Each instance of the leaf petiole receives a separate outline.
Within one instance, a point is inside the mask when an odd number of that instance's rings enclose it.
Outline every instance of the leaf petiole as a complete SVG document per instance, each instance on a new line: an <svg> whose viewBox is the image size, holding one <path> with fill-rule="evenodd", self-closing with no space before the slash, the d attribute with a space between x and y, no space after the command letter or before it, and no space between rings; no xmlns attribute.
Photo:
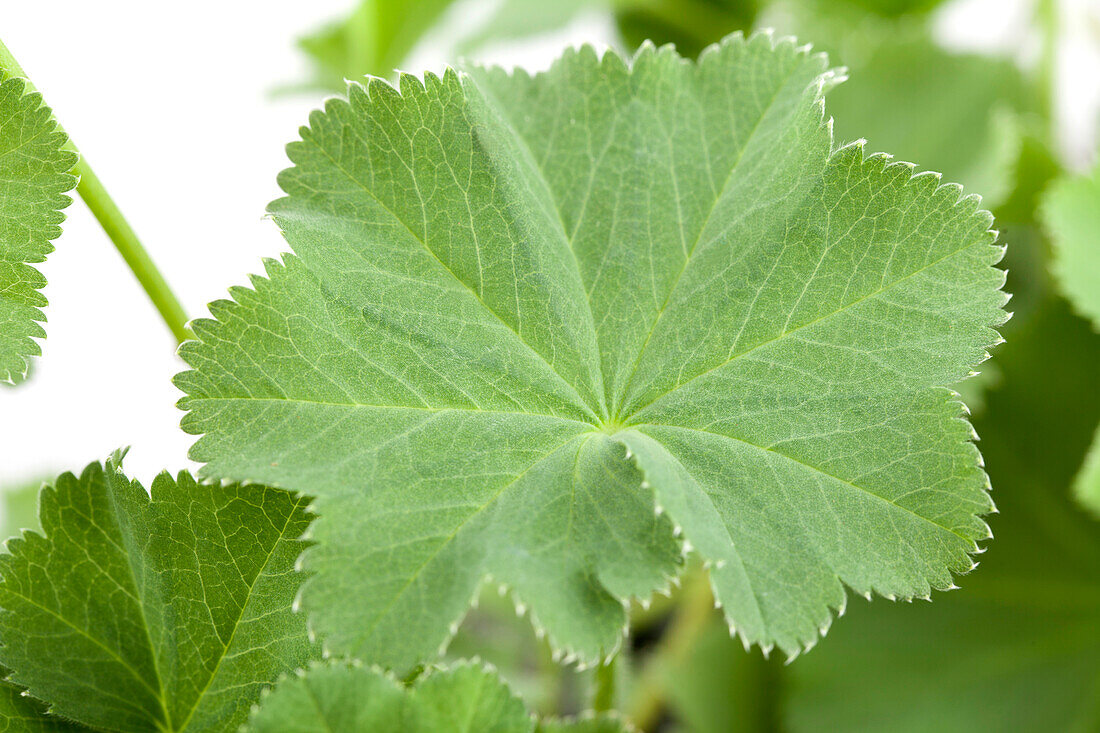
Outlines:
<svg viewBox="0 0 1100 733"><path fill-rule="evenodd" d="M78 155L78 161L73 170L73 174L79 177L78 193L134 274L179 344L192 337L186 325L188 319L182 306L132 228L98 177L70 138L63 147ZM8 49L0 39L0 68L12 75L26 80L28 89L35 90L34 84Z"/></svg>

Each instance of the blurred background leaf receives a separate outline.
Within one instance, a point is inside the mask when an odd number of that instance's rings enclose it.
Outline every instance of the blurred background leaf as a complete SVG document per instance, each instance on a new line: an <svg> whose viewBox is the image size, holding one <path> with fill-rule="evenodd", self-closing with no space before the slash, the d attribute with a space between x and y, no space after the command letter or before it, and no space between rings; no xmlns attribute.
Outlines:
<svg viewBox="0 0 1100 733"><path fill-rule="evenodd" d="M40 531L40 525L38 519L38 494L43 482L33 482L0 491L0 542L8 538L18 536L22 530L29 530Z"/></svg>
<svg viewBox="0 0 1100 733"><path fill-rule="evenodd" d="M454 0L362 0L347 18L332 23L300 39L299 46L314 62L315 78L307 87L342 90L344 79L357 79L368 74L388 76L400 65L423 35L433 27Z"/></svg>

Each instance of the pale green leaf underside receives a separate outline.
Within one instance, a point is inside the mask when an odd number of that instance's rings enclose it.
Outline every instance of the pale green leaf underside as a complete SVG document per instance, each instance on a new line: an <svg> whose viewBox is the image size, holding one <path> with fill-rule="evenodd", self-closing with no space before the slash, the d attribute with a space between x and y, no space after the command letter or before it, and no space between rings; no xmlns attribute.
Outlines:
<svg viewBox="0 0 1100 733"><path fill-rule="evenodd" d="M823 57L763 36L730 38L692 64L668 49L643 48L631 63L584 48L568 52L544 75L485 70L401 79L400 92L375 79L313 114L280 181L288 196L270 207L295 253L219 303L180 352L193 369L178 376L186 431L203 435L191 452L207 476L261 481L313 494L320 515L303 564L314 574L302 592L311 622L335 651L398 667L432 656L487 574L511 587L555 645L590 660L617 647L625 621L622 600L651 593L678 569L676 530L712 565L717 598L745 640L797 653L845 602L844 583L861 592L921 597L972 566L968 555L989 532L979 516L991 506L969 427L947 388L983 359L1004 316L997 246L975 198L852 146L835 150L822 116L822 93L834 82Z"/></svg>
<svg viewBox="0 0 1100 733"><path fill-rule="evenodd" d="M120 731L231 730L242 723L264 687L314 655L302 618L290 610L301 580L293 566L302 546L298 538L310 522L302 499L269 487L202 485L184 472L175 480L163 473L153 482L151 500L144 488L122 475L114 461L89 466L80 477L67 473L42 491L40 512L43 534L29 532L7 544L10 555L0 555L0 663L12 670L10 679L49 704L51 712L94 727Z"/></svg>
<svg viewBox="0 0 1100 733"><path fill-rule="evenodd" d="M1088 176L1061 180L1045 195L1041 209L1044 225L1050 235L1053 249L1052 269L1064 294L1077 312L1091 321L1095 330L1100 331L1100 165ZM1075 491L1082 501L1095 511L1100 512L1100 431L1075 482ZM1100 364L1096 374L1100 386Z"/></svg>
<svg viewBox="0 0 1100 733"><path fill-rule="evenodd" d="M352 733L534 733L537 724L521 702L493 671L472 663L462 663L450 669L432 671L408 690L391 677L374 669L334 662L313 667L297 676L284 679L264 699L246 729L247 733L327 733L333 731ZM620 733L625 730L620 723L608 718L594 718L574 723L550 722L538 730L566 733Z"/></svg>
<svg viewBox="0 0 1100 733"><path fill-rule="evenodd" d="M27 92L25 79L10 77L0 69L0 381L17 382L26 374L29 357L41 354L37 340L46 336L43 329L45 298L40 291L46 281L34 265L43 262L53 249L51 241L60 235L64 209L72 200L65 194L76 186L76 178L68 173L76 162L76 154L63 149L67 139L37 92Z"/></svg>

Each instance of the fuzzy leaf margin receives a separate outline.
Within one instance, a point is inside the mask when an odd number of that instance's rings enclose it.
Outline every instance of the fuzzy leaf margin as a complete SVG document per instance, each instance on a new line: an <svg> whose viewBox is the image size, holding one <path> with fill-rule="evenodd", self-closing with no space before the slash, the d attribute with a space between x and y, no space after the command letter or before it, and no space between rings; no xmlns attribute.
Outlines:
<svg viewBox="0 0 1100 733"><path fill-rule="evenodd" d="M1100 334L1100 164L1087 175L1071 178L1067 177L1056 181L1044 195L1040 208L1040 217L1051 239L1053 254L1051 268L1063 294L1077 312L1092 323L1094 331ZM1095 513L1100 514L1100 427L1093 444L1074 482L1074 491L1082 503ZM1097 383L1100 389L1100 368Z"/></svg>

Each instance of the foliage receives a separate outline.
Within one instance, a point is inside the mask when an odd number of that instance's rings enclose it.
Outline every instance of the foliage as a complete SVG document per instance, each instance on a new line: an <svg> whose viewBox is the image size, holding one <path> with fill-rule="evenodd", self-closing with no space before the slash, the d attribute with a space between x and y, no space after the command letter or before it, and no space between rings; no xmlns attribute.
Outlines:
<svg viewBox="0 0 1100 733"><path fill-rule="evenodd" d="M377 670L347 663L329 662L314 666L298 676L285 679L275 687L252 716L246 733L323 733L327 731L394 733L433 733L437 731L513 733L535 733L536 721L525 709L521 700L514 695L492 670L476 664L465 663L446 669L432 671L407 690L395 679ZM538 724L539 733L624 733L626 728L612 717L593 717L576 721L544 721Z"/></svg>
<svg viewBox="0 0 1100 733"><path fill-rule="evenodd" d="M1081 178L1062 173L1049 115L1057 34L1053 2L1036 4L1046 34L1037 73L995 57L951 52L934 42L929 14L940 0L503 0L475 32L447 40L459 52L560 27L587 11L613 18L628 56L581 47L538 74L474 66L436 76L363 79L309 118L269 211L293 250L197 322L177 384L201 477L159 475L148 491L120 471L121 454L43 487L5 492L0 533L15 534L0 556L0 731L497 731L554 732L828 730L1089 730L1099 728L1100 533L1067 489L1100 515L1100 240L1100 168ZM43 334L40 272L74 183L180 340L189 337L182 308L99 182L1 42L0 49L0 219L0 379L21 380ZM352 14L300 42L317 65L316 87L342 90L344 77L387 76L457 11L452 0L360 0ZM924 600L976 566L995 514L983 460L997 489L996 539L963 590L927 604L856 603L823 650L790 667L767 655L776 646L791 658L815 645L847 606L847 593ZM1006 325L1000 247L982 202L942 176L981 193L1005 234L1016 318ZM771 22L812 40L853 76L830 70L824 55L767 34L719 36ZM1011 342L981 379L962 382L1001 336ZM865 150L888 150L937 174Z"/></svg>
<svg viewBox="0 0 1100 733"><path fill-rule="evenodd" d="M121 473L117 455L105 464L91 464L79 477L67 473L41 491L41 533L27 532L6 544L10 555L0 555L0 663L12 670L8 679L49 704L51 712L93 727L122 731L169 730L228 730L242 723L263 687L314 656L302 617L290 611L301 578L292 569L302 545L297 539L308 524L303 498L260 486L214 486L196 483L186 472L173 479L164 473L153 482L151 495Z"/></svg>
<svg viewBox="0 0 1100 733"><path fill-rule="evenodd" d="M900 32L895 28L872 43L870 31L860 39L857 51L839 57L850 69L852 81L840 87L830 99L838 137L843 140L865 137L871 150L888 150L902 160L919 161L923 167L940 172L946 180L962 182L968 190L980 192L986 206L996 206L1013 191L1012 168L1020 154L1024 122L1021 114L1029 107L1023 79L1011 61L974 55L949 53L939 48L924 33Z"/></svg>
<svg viewBox="0 0 1100 733"><path fill-rule="evenodd" d="M420 38L443 14L453 1L447 0L362 0L347 18L332 23L300 39L299 45L313 60L317 69L315 84L327 88L339 88L344 78L359 78L367 74L386 74L400 65Z"/></svg>
<svg viewBox="0 0 1100 733"><path fill-rule="evenodd" d="M758 9L757 0L557 0L550 2L531 0L500 0L482 23L455 43L461 53L472 53L493 42L528 37L564 26L585 11L613 11L620 31L627 46L635 48L648 39L658 44L675 43L684 55L694 57L706 46L734 31L750 29ZM389 77L455 4L455 0L361 0L350 15L302 38L298 44L313 62L316 69L315 86L342 91L344 79L358 80L365 75Z"/></svg>
<svg viewBox="0 0 1100 733"><path fill-rule="evenodd" d="M42 482L29 482L23 485L0 491L0 537L5 538L17 536L25 529L36 530L41 529L38 520L38 495Z"/></svg>
<svg viewBox="0 0 1100 733"><path fill-rule="evenodd" d="M69 173L76 161L76 155L64 148L68 138L58 127L49 108L44 103L40 94L28 89L24 79L12 76L0 68L0 381L19 382L27 372L29 358L42 353L35 339L44 338L45 332L41 325L46 298L40 292L46 281L34 265L43 262L53 248L52 241L60 235L64 208L72 201L65 193L76 187L76 178Z"/></svg>
<svg viewBox="0 0 1100 733"><path fill-rule="evenodd" d="M1090 175L1060 180L1046 194L1042 211L1045 225L1050 233L1054 254L1052 268L1067 298L1084 317L1091 319L1096 329L1100 331L1100 270L1100 165Z"/></svg>
<svg viewBox="0 0 1100 733"><path fill-rule="evenodd" d="M949 586L989 531L978 516L991 508L969 429L945 386L963 378L995 341L1004 299L989 216L959 190L851 146L835 149L821 117L822 93L835 81L821 57L760 34L748 42L734 36L693 66L669 50L644 49L631 64L582 48L537 77L491 70L401 80L401 92L376 79L327 104L288 152L296 165L279 178L288 196L270 207L295 253L213 307L181 354L194 370L179 375L185 431L205 435L192 450L204 476L293 487L316 496L320 516L303 563L314 574L302 592L312 623L335 651L401 668L433 656L486 574L511 586L556 647L589 663L614 651L622 637L624 599L647 596L677 570L673 525L710 565L717 599L744 640L795 654L811 645L845 601L843 583L861 592L913 598Z"/></svg>
<svg viewBox="0 0 1100 733"><path fill-rule="evenodd" d="M1054 250L1052 269L1064 292L1077 311L1092 322L1094 328L1100 333L1100 164L1089 176L1058 181L1046 195L1042 211L1045 225L1050 234ZM1096 511L1100 513L1100 434L1099 432L1075 482L1075 489L1082 501ZM1095 378L1090 389L1097 389Z"/></svg>

